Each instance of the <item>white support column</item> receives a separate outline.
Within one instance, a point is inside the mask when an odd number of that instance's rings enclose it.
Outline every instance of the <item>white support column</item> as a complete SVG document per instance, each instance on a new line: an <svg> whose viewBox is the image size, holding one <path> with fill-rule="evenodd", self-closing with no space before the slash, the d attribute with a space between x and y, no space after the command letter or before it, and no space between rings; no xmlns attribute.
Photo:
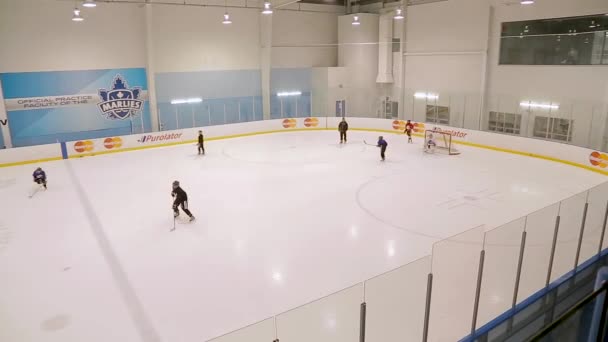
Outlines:
<svg viewBox="0 0 608 342"><path fill-rule="evenodd" d="M402 0L401 3L404 18L401 24L402 28L400 38L400 83L399 100L398 117L401 119L409 119L410 117L406 118L405 111L406 106L405 105L405 74L406 58L405 54L407 51L406 39L407 35L407 24L408 16L409 12L407 6L407 1ZM413 119L413 111L410 118Z"/></svg>
<svg viewBox="0 0 608 342"><path fill-rule="evenodd" d="M488 58L490 43L492 36L494 20L494 6L490 4L489 8L488 17L487 40L486 39L482 57L481 78L480 89L479 110L478 127L463 127L468 128L483 130L485 123L482 121L487 111L486 109L487 105L488 82L488 78L489 58Z"/></svg>
<svg viewBox="0 0 608 342"><path fill-rule="evenodd" d="M152 31L153 27L152 18L152 13L153 9L151 4L146 4L145 13L145 18L146 28L145 32L146 36L146 53L147 59L146 64L147 68L146 69L148 85L148 97L152 131L159 131L159 116L157 104L155 81L154 54Z"/></svg>
<svg viewBox="0 0 608 342"><path fill-rule="evenodd" d="M263 119L266 120L270 119L270 95L271 97L270 88L271 55L272 45L272 15L267 15L260 13L260 40L261 44L260 51L261 56L260 61L262 94L263 100L262 104L263 106Z"/></svg>
<svg viewBox="0 0 608 342"><path fill-rule="evenodd" d="M2 132L3 140L3 145L7 148L11 148L12 146L11 136L6 108L4 102L2 85L0 80L0 128Z"/></svg>
<svg viewBox="0 0 608 342"><path fill-rule="evenodd" d="M378 63L378 72L376 80L377 83L388 83L390 84L394 82L393 73L393 54L392 50L393 28L393 11L381 13L379 20L379 32Z"/></svg>

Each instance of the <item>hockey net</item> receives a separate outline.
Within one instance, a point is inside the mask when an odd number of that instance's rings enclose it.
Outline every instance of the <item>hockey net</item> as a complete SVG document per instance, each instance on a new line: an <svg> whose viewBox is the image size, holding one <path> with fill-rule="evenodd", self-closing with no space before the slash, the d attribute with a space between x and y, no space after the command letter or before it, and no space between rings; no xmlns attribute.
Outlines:
<svg viewBox="0 0 608 342"><path fill-rule="evenodd" d="M452 139L452 135L447 132L438 131L434 130L426 130L424 144L423 148L425 152L433 153L436 151L450 155L457 155L461 153L453 146Z"/></svg>

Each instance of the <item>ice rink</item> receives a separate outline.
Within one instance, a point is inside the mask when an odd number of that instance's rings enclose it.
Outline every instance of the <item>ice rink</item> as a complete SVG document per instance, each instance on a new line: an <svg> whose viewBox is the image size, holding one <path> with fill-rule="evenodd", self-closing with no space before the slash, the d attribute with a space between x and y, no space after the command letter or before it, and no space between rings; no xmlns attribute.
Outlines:
<svg viewBox="0 0 608 342"><path fill-rule="evenodd" d="M432 243L480 225L490 229L601 183L605 176L567 165L523 156L457 145L462 154L455 156L422 153L421 138L408 145L403 135L388 135L387 162L380 162L379 149L362 142L375 142L378 132L350 132L348 145L339 145L337 132L291 132L206 142L206 156L198 156L194 145L183 145L40 164L49 176L49 189L28 199L34 165L0 168L0 342L79 342L140 341L141 330L163 341L186 342L204 341L352 285L431 253ZM191 223L178 222L176 231L170 232L173 223L170 192L172 180L179 180L189 196L189 206L198 221Z"/></svg>

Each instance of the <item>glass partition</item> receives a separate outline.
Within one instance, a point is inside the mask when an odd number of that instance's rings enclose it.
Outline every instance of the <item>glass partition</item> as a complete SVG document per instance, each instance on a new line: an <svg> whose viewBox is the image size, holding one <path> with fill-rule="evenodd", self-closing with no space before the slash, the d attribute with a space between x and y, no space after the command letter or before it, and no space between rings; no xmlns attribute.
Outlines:
<svg viewBox="0 0 608 342"><path fill-rule="evenodd" d="M608 183L603 183L589 190L587 201L588 204L586 216L585 227L581 247L580 255L578 264L580 265L592 257L597 255L601 250L601 245L600 241L608 208Z"/></svg>
<svg viewBox="0 0 608 342"><path fill-rule="evenodd" d="M364 285L362 283L287 312L280 314L276 317L277 335L281 341L300 342L336 342L357 341L360 333L360 310L364 297Z"/></svg>
<svg viewBox="0 0 608 342"><path fill-rule="evenodd" d="M521 218L514 221L487 232L485 236L484 242L485 257L481 290L480 294L479 311L477 323L478 328L494 318L501 313L512 307L515 288L522 235L525 229L526 218Z"/></svg>
<svg viewBox="0 0 608 342"><path fill-rule="evenodd" d="M555 250L553 266L550 281L554 281L574 268L576 255L581 228L584 207L587 199L587 192L583 192L567 199L561 202L559 213L560 218L559 231Z"/></svg>
<svg viewBox="0 0 608 342"><path fill-rule="evenodd" d="M431 302L428 340L433 342L458 340L469 333L471 329L480 256L481 251L483 247L484 227L480 226L468 231L441 241L434 244L432 260L433 285Z"/></svg>
<svg viewBox="0 0 608 342"><path fill-rule="evenodd" d="M517 298L519 302L527 298L538 290L544 287L547 282L547 274L549 266L552 247L552 241L555 229L556 218L559 211L559 202L526 216L526 231L527 233L521 272L521 279Z"/></svg>
<svg viewBox="0 0 608 342"><path fill-rule="evenodd" d="M366 341L422 341L428 275L431 270L431 256L427 256L389 272L366 281L365 286L365 301L367 305L366 334Z"/></svg>
<svg viewBox="0 0 608 342"><path fill-rule="evenodd" d="M208 341L209 342L270 342L275 340L275 330L274 317L273 317L227 334Z"/></svg>

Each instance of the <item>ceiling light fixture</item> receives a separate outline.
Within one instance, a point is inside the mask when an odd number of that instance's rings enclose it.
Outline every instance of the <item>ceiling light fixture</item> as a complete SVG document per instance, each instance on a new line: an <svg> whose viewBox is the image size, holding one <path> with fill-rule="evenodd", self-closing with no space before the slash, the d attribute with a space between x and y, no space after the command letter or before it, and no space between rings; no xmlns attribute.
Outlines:
<svg viewBox="0 0 608 342"><path fill-rule="evenodd" d="M523 101L525 102L520 102L520 106L525 107L534 108L553 109L558 109L560 108L559 105L549 104L545 104L530 102L529 101L527 102Z"/></svg>
<svg viewBox="0 0 608 342"><path fill-rule="evenodd" d="M171 104L183 104L200 103L204 101L200 98L189 98L187 99L179 99L171 100Z"/></svg>
<svg viewBox="0 0 608 342"><path fill-rule="evenodd" d="M521 5L529 5L534 4L534 0L521 0Z"/></svg>
<svg viewBox="0 0 608 342"><path fill-rule="evenodd" d="M436 100L440 97L437 94L418 92L414 94L414 97L418 99Z"/></svg>
<svg viewBox="0 0 608 342"><path fill-rule="evenodd" d="M394 19L399 20L404 19L404 17L402 13L402 9L401 8L397 8L396 11L396 15L395 13Z"/></svg>
<svg viewBox="0 0 608 342"><path fill-rule="evenodd" d="M225 19L222 22L222 24L228 25L226 24L232 24L232 22L230 18L230 15L226 12L223 17Z"/></svg>
<svg viewBox="0 0 608 342"><path fill-rule="evenodd" d="M277 95L278 97L293 96L299 96L303 94L299 91L287 91L285 92L278 92Z"/></svg>
<svg viewBox="0 0 608 342"><path fill-rule="evenodd" d="M225 14L223 15L223 19L222 24L227 25L232 24L232 22L230 18L230 16L227 9L227 0L225 0Z"/></svg>
<svg viewBox="0 0 608 342"><path fill-rule="evenodd" d="M85 19L81 16L80 15L80 9L77 7L73 10L73 14L72 21L79 22L83 21Z"/></svg>
<svg viewBox="0 0 608 342"><path fill-rule="evenodd" d="M269 1L265 1L263 5L263 9L262 13L265 14L272 14L273 12L271 3Z"/></svg>
<svg viewBox="0 0 608 342"><path fill-rule="evenodd" d="M353 17L352 25L357 26L359 26L361 24L359 20L359 16L356 15L354 16Z"/></svg>
<svg viewBox="0 0 608 342"><path fill-rule="evenodd" d="M83 4L82 5L83 7L92 8L96 7L97 5L94 0L85 0Z"/></svg>

